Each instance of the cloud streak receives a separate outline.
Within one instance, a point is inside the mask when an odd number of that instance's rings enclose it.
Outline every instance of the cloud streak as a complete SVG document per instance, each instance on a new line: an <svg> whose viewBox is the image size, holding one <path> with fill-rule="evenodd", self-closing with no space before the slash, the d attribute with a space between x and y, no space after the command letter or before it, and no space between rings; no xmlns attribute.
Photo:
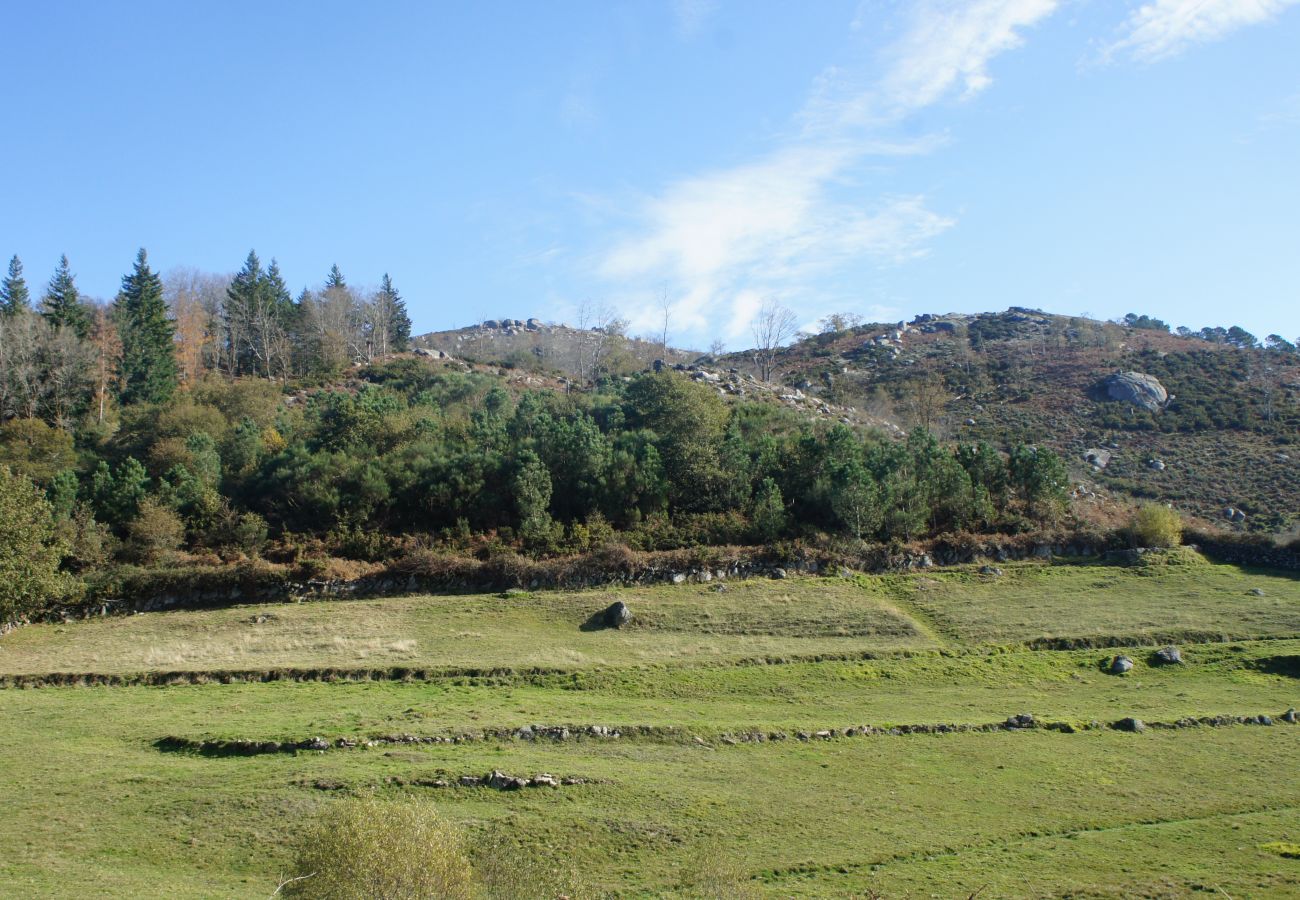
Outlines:
<svg viewBox="0 0 1300 900"><path fill-rule="evenodd" d="M1155 0L1135 10L1122 27L1122 36L1103 49L1102 60L1112 61L1119 56L1127 56L1139 62L1153 63L1175 56L1195 45L1216 41L1241 28L1270 21L1300 0Z"/></svg>
<svg viewBox="0 0 1300 900"><path fill-rule="evenodd" d="M763 296L775 294L801 306L806 316L818 312L817 277L862 260L890 266L923 256L932 241L956 223L952 218L930 210L922 194L876 196L866 201L846 202L845 195L862 193L852 178L869 159L929 153L942 143L942 137L891 143L880 135L921 109L949 99L965 100L990 86L990 61L1021 44L1023 31L1052 13L1058 0L947 0L916 5L899 40L882 53L883 71L868 80L839 69L827 69L817 81L795 119L800 131L752 162L682 178L640 201L632 231L610 246L596 265L599 275L619 285L642 285L627 309L633 328L644 327L635 308L647 309L646 297L666 289L679 298L672 311L678 327L702 336L719 329L734 339L744 333Z"/></svg>

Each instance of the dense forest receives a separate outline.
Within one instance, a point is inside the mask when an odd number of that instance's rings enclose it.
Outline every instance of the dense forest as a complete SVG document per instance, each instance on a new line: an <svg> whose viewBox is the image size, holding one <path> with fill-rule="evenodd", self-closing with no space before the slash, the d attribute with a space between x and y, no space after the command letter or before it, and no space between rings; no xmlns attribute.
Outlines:
<svg viewBox="0 0 1300 900"><path fill-rule="evenodd" d="M538 556L585 551L614 540L644 551L711 544L763 543L823 533L861 541L900 541L952 531L1024 531L1062 515L1067 485L1065 468L1055 453L1034 447L944 446L923 428L901 441L870 431L813 420L770 402L726 402L715 389L668 370L616 377L601 372L582 390L519 389L496 373L403 354L411 330L401 298L387 277L372 294L349 288L336 266L322 287L291 299L274 262L264 270L255 253L219 293L191 278L162 281L142 250L111 306L82 302L64 259L41 300L33 304L16 259L4 284L0 334L3 380L0 462L9 526L28 543L27 559L56 558L61 588L117 565L206 560L215 565L270 553L293 557L308 551L356 559L383 559L415 547L460 552L496 547ZM52 582L8 603L6 619L37 604Z"/></svg>

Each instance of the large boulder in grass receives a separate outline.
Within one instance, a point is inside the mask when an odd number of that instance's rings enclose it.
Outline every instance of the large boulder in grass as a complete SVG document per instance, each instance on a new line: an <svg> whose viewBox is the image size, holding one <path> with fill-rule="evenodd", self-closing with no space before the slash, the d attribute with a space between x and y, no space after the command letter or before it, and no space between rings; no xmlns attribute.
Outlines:
<svg viewBox="0 0 1300 900"><path fill-rule="evenodd" d="M630 610L624 601L619 600L610 605L604 612L603 617L605 626L611 628L620 628L630 620L631 616Z"/></svg>
<svg viewBox="0 0 1300 900"><path fill-rule="evenodd" d="M1134 372L1119 372L1104 378L1099 387L1104 397L1110 400L1124 402L1152 412L1159 411L1169 402L1170 396L1165 388L1155 376Z"/></svg>
<svg viewBox="0 0 1300 900"><path fill-rule="evenodd" d="M1159 666L1170 665L1178 665L1184 663L1180 651L1176 646L1168 645L1154 652L1152 656L1152 663Z"/></svg>

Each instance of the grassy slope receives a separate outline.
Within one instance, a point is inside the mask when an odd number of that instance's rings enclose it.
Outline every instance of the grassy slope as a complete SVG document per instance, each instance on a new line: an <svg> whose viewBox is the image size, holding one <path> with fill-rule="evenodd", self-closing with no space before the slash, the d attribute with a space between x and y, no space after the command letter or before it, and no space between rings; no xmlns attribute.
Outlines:
<svg viewBox="0 0 1300 900"><path fill-rule="evenodd" d="M561 665L573 674L416 682L235 684L155 688L52 688L0 691L0 878L10 896L267 896L287 863L287 844L300 825L327 812L337 794L310 786L319 778L397 793L384 779L503 771L585 776L602 783L513 794L453 787L436 793L444 811L474 833L500 822L527 845L569 848L596 883L628 895L700 895L702 871L724 858L774 896L957 896L986 885L984 896L1185 896L1196 888L1238 896L1288 896L1300 891L1300 864L1262 846L1300 836L1300 813L1288 785L1300 745L1300 726L1063 735L1046 732L879 737L725 746L716 737L729 730L991 721L1022 711L1073 722L1136 715L1154 722L1201 714L1276 714L1299 701L1300 641L1275 637L1300 631L1300 591L1292 578L1207 565L1145 569L1025 565L990 583L967 571L878 579L799 579L738 585L722 595L694 585L621 593L645 621L627 632L579 632L580 621L615 595L604 592L501 598L418 598L155 615L18 632L0 642L7 672L140 666L153 651L167 661L184 646L209 648L191 662L224 667L268 664L239 643L223 658L219 644L258 611L278 614L280 663L347 665L351 657L301 638L327 626L378 641L410 640L429 666L492 650L503 665ZM707 741L591 740L536 745L511 741L221 758L159 752L152 743L163 735L284 738L402 733L443 734L528 723L675 724ZM1186 667L1151 669L1140 652L1134 673L1117 679L1098 670L1106 650L1036 651L990 647L1051 635L1132 635L1171 627L1274 639L1185 645ZM769 665L735 664L753 639L788 657L828 641L864 649L923 649L919 655ZM472 620L484 638L467 650L456 636ZM871 624L855 637L833 630L850 621Z"/></svg>
<svg viewBox="0 0 1300 900"><path fill-rule="evenodd" d="M364 601L292 604L181 612L24 629L0 642L0 672L90 671L105 672L294 666L368 666L379 665L565 667L734 659L773 654L808 654L895 650L933 645L913 621L892 608L889 597L842 580L795 580L779 582L754 581L731 585L725 594L702 587L650 587L631 590L511 595L428 596ZM626 599L636 615L636 626L620 631L582 631L581 624L617 599ZM261 614L274 617L259 625L252 621Z"/></svg>
<svg viewBox="0 0 1300 900"><path fill-rule="evenodd" d="M658 586L617 590L505 595L433 596L188 611L25 628L0 641L0 673L92 672L396 665L581 669L600 666L714 662L758 657L864 653L1026 642L1046 638L1102 639L1116 635L1140 642L1188 633L1234 638L1300 636L1300 578L1210 564L1190 554L1179 565L1134 566L1007 564L1004 578L984 577L972 567L913 575L736 582L721 594L707 586ZM635 614L635 626L619 631L581 631L581 623L616 599L625 599Z"/></svg>

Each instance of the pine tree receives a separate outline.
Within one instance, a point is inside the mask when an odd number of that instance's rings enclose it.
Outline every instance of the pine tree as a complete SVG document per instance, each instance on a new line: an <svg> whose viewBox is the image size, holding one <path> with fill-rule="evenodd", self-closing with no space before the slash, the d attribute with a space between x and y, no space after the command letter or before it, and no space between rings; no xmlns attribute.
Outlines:
<svg viewBox="0 0 1300 900"><path fill-rule="evenodd" d="M11 258L8 269L8 275L0 284L0 315L11 315L30 308L30 298L28 289L23 276L23 268L20 258L16 255Z"/></svg>
<svg viewBox="0 0 1300 900"><path fill-rule="evenodd" d="M121 394L123 403L148 402L162 402L168 399L176 388L178 376L174 347L174 325L167 317L161 278L149 268L145 249L140 249L133 271L125 276L114 306L122 347L120 367Z"/></svg>
<svg viewBox="0 0 1300 900"><path fill-rule="evenodd" d="M379 293L380 308L386 312L387 340L387 352L402 352L408 348L411 329L411 323L404 301L393 285L390 276L384 273Z"/></svg>
<svg viewBox="0 0 1300 900"><path fill-rule="evenodd" d="M329 273L325 285L325 291L334 288L344 288L347 286L344 278L337 264L333 264Z"/></svg>
<svg viewBox="0 0 1300 900"><path fill-rule="evenodd" d="M263 289L264 274L256 250L250 250L243 267L236 275L227 289L226 301L223 306L223 316L226 334L228 355L232 375L256 371L256 355L253 351L256 313L259 303L259 295Z"/></svg>
<svg viewBox="0 0 1300 900"><path fill-rule="evenodd" d="M91 319L85 305L81 303L74 276L70 271L68 257L63 255L54 275L51 279L42 302L42 314L52 327L57 328L67 327L73 329L79 337L84 338L89 334L91 327Z"/></svg>

